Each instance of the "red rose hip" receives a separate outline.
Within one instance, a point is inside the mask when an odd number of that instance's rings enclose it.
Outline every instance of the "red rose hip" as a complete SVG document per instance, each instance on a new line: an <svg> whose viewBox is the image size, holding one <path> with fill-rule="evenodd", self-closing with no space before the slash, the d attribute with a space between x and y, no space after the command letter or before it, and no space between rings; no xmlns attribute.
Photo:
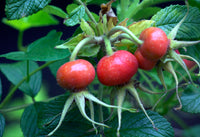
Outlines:
<svg viewBox="0 0 200 137"><path fill-rule="evenodd" d="M157 62L157 61L148 60L148 59L143 57L139 49L137 49L134 54L138 61L139 68L145 70L149 70L153 69Z"/></svg>
<svg viewBox="0 0 200 137"><path fill-rule="evenodd" d="M97 65L97 75L100 82L105 85L110 86L121 85L129 81L136 72L137 72L138 68L138 63L136 57L131 53L127 51L123 50L120 50L115 52L110 56L105 56L101 59Z"/></svg>
<svg viewBox="0 0 200 137"><path fill-rule="evenodd" d="M95 75L95 70L91 63L87 61L82 59L79 59L74 61L68 62L64 64L59 68L57 72L56 79L58 83L62 88L72 90L78 90L86 88L94 79Z"/></svg>
<svg viewBox="0 0 200 137"><path fill-rule="evenodd" d="M142 31L142 33L140 35L140 39L144 41L144 42L140 47L140 51L144 57L150 60L158 60L166 54L168 47L169 43L169 39L168 39L166 34L162 29L154 27L150 27Z"/></svg>

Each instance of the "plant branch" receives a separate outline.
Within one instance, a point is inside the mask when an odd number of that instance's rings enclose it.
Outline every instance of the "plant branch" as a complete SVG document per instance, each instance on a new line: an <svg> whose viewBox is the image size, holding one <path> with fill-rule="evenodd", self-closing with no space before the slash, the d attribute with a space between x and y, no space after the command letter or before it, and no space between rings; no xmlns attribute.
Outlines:
<svg viewBox="0 0 200 137"><path fill-rule="evenodd" d="M23 37L24 31L19 31L17 43L18 50L21 51L26 51L26 49L23 45Z"/></svg>
<svg viewBox="0 0 200 137"><path fill-rule="evenodd" d="M95 19L85 4L80 0L76 0L79 4L84 6L85 8L85 10L87 14L92 21L93 22L94 22L96 26L97 24L97 23Z"/></svg>
<svg viewBox="0 0 200 137"><path fill-rule="evenodd" d="M89 44L97 42L95 41L97 40L93 37L88 37L86 38L85 38L78 43L78 44L73 51L70 58L70 61L74 61L75 60L77 55L79 51L83 46Z"/></svg>
<svg viewBox="0 0 200 137"><path fill-rule="evenodd" d="M5 113L15 111L26 108L28 106L32 104L32 103L28 104L27 104L14 107L4 109L0 109L0 113Z"/></svg>
<svg viewBox="0 0 200 137"><path fill-rule="evenodd" d="M7 103L11 98L12 96L15 92L20 86L22 84L24 84L22 83L26 81L28 77L27 76L25 77L16 85L12 88L8 94L4 99L0 105L0 108L4 107L5 103L6 105ZM37 72L43 69L49 65L55 62L56 61L50 61L52 62L48 62L38 68L29 74L29 76L31 76Z"/></svg>

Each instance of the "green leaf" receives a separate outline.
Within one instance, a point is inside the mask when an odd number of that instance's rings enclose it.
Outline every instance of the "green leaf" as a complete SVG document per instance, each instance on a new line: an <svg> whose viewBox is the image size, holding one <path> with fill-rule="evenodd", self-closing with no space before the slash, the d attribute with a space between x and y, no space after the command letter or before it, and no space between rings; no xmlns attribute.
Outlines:
<svg viewBox="0 0 200 137"><path fill-rule="evenodd" d="M123 0L125 1L120 1L120 2L117 6L117 17L118 17L120 22L126 18L130 16L130 15L135 9L139 4L140 1L138 0L131 1L127 0Z"/></svg>
<svg viewBox="0 0 200 137"><path fill-rule="evenodd" d="M57 32L54 30L50 32L46 36L35 41L28 46L27 52L20 52L22 51L13 52L1 55L0 56L0 57L4 57L8 59L17 60L25 60L42 61L50 61L62 59L67 57L70 55L69 51L65 49L66 50L60 49L55 49L55 46L61 43L60 38L62 34L61 32Z"/></svg>
<svg viewBox="0 0 200 137"><path fill-rule="evenodd" d="M94 31L87 22L83 19L81 19L81 23L80 26L83 32L85 32L86 35L93 36L95 35Z"/></svg>
<svg viewBox="0 0 200 137"><path fill-rule="evenodd" d="M84 37L84 34L79 34L75 36L71 38L71 39L64 43L55 47L58 49L68 49L72 52L75 47L80 41L84 39L85 35Z"/></svg>
<svg viewBox="0 0 200 137"><path fill-rule="evenodd" d="M78 35L72 38L68 41L60 45L56 46L57 49L69 49L71 53L73 51L76 46L77 46L79 42L85 38L85 34L83 32L82 34L78 34ZM98 52L100 48L100 46L99 45L91 44L87 44L89 45L85 45L79 50L78 55L79 56L86 57L95 56Z"/></svg>
<svg viewBox="0 0 200 137"><path fill-rule="evenodd" d="M1 78L0 80L0 100L1 102L2 91L2 87Z"/></svg>
<svg viewBox="0 0 200 137"><path fill-rule="evenodd" d="M58 70L60 66L69 61L69 58L65 58L61 60L59 60L49 65L49 68L52 74L56 77L57 70Z"/></svg>
<svg viewBox="0 0 200 137"><path fill-rule="evenodd" d="M100 45L90 44L91 45L86 45L79 51L78 56L87 57L91 57L91 56L95 57L97 54L100 48Z"/></svg>
<svg viewBox="0 0 200 137"><path fill-rule="evenodd" d="M21 1L17 0L6 0L5 11L6 11L6 15L9 20L18 19L31 15L34 13L35 13L42 9L52 1L50 0L19 0Z"/></svg>
<svg viewBox="0 0 200 137"><path fill-rule="evenodd" d="M67 18L68 16L68 14L64 12L61 8L51 5L48 5L42 10L50 14L55 15L62 18Z"/></svg>
<svg viewBox="0 0 200 137"><path fill-rule="evenodd" d="M191 85L192 86L188 86L184 91L184 93L181 97L182 104L183 106L182 110L190 113L200 113L200 88L197 88Z"/></svg>
<svg viewBox="0 0 200 137"><path fill-rule="evenodd" d="M78 7L78 5L73 3L68 5L67 4L66 10L68 14L72 14L71 13L74 9Z"/></svg>
<svg viewBox="0 0 200 137"><path fill-rule="evenodd" d="M36 135L38 131L37 122L37 116L38 118L37 112L37 108L36 110L35 105L31 105L27 107L26 108L23 113L20 121L20 126L22 130L24 136L27 137L32 137Z"/></svg>
<svg viewBox="0 0 200 137"><path fill-rule="evenodd" d="M20 31L24 31L33 27L40 27L52 25L57 25L59 23L58 20L57 20L47 13L43 11L41 11L37 12L37 13L27 17L22 18L18 20L9 20L5 18L2 19L2 22Z"/></svg>
<svg viewBox="0 0 200 137"><path fill-rule="evenodd" d="M162 9L158 7L148 7L146 8L145 8L137 13L134 17L134 20L149 19L149 17L150 17L155 14Z"/></svg>
<svg viewBox="0 0 200 137"><path fill-rule="evenodd" d="M64 21L64 24L67 26L73 26L77 25L80 21L81 17L82 19L85 14L85 9L83 5L81 5L79 6L72 11L69 15L69 18Z"/></svg>
<svg viewBox="0 0 200 137"><path fill-rule="evenodd" d="M28 59L25 52L21 51L17 51L15 52L11 52L4 54L0 55L0 57L4 57L8 59L15 60L27 60Z"/></svg>
<svg viewBox="0 0 200 137"><path fill-rule="evenodd" d="M198 0L190 0L188 1L191 6L194 6L199 8L200 10L200 1Z"/></svg>
<svg viewBox="0 0 200 137"><path fill-rule="evenodd" d="M0 137L4 136L3 135L4 130L5 126L5 120L4 116L0 113L0 126L1 124L0 129Z"/></svg>
<svg viewBox="0 0 200 137"><path fill-rule="evenodd" d="M133 113L131 113L126 111L122 113L122 122L120 131L120 135L124 137L128 136L141 137L149 136L154 137L172 137L174 136L174 132L173 129L170 124L166 119L155 112L149 111L148 110L148 114L152 119L155 123L156 128L158 128L158 130L155 130L152 126L152 125L143 112ZM111 122L111 127L113 128L107 129L105 131L105 136L110 136L108 137L114 136L116 135L116 131L118 124L117 117L115 117Z"/></svg>
<svg viewBox="0 0 200 137"><path fill-rule="evenodd" d="M136 22L135 22L128 26L128 29L134 34L139 37L139 36L143 30L151 26L152 26L153 22L154 24L155 22L151 20L144 20Z"/></svg>
<svg viewBox="0 0 200 137"><path fill-rule="evenodd" d="M159 11L156 15L153 16L151 20L153 20L156 22L156 26L162 29L168 34L179 22L185 15L187 11L187 7L185 6L176 5L172 5L168 7ZM194 7L189 7L189 13L185 20L178 31L176 38L179 39L185 39L183 40L190 39L199 39L200 37L200 12L198 8Z"/></svg>
<svg viewBox="0 0 200 137"><path fill-rule="evenodd" d="M27 76L27 61L22 61L24 62L20 62L9 64L0 64L0 68L3 73L7 78L10 81L15 85L17 85L23 78ZM38 72L31 76L28 82L27 81L23 82L19 88L21 90L28 95L32 97L33 97L39 92L41 85L41 80L42 78L40 70L39 72ZM32 72L38 68L38 67L37 63L30 61L29 64L29 72Z"/></svg>

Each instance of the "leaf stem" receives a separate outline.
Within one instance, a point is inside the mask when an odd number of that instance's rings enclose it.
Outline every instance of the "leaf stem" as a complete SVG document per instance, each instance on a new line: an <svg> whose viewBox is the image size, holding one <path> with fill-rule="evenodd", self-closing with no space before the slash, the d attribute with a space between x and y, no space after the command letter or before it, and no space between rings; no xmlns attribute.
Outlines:
<svg viewBox="0 0 200 137"><path fill-rule="evenodd" d="M11 98L12 96L15 92L20 86L24 81L26 81L28 77L27 76L25 77L16 85L12 88L8 94L4 99L0 105L0 108L4 107L5 103L6 105L7 103ZM49 65L55 62L56 61L51 61L49 62L48 62L38 68L29 74L29 76L31 76L37 72L43 69Z"/></svg>
<svg viewBox="0 0 200 137"><path fill-rule="evenodd" d="M113 34L115 34L117 32L122 31L129 35L132 40L138 45L142 45L143 43L143 41L136 37L130 30L125 27L121 26L115 26L115 27L111 29L109 33L107 35L109 39Z"/></svg>
<svg viewBox="0 0 200 137"><path fill-rule="evenodd" d="M97 24L97 23L95 19L85 4L80 0L76 0L79 4L84 6L85 8L85 10L90 19L95 23L96 26Z"/></svg>
<svg viewBox="0 0 200 137"><path fill-rule="evenodd" d="M88 37L86 38L85 38L78 43L78 44L73 51L70 58L70 61L74 61L76 58L79 51L84 45L94 43L97 41L93 38L95 37Z"/></svg>
<svg viewBox="0 0 200 137"><path fill-rule="evenodd" d="M0 109L0 113L5 113L15 111L26 108L28 106L32 104L32 103L28 104L18 106L5 109Z"/></svg>
<svg viewBox="0 0 200 137"><path fill-rule="evenodd" d="M23 37L24 31L19 31L17 43L18 49L20 51L26 51L26 49L23 45Z"/></svg>

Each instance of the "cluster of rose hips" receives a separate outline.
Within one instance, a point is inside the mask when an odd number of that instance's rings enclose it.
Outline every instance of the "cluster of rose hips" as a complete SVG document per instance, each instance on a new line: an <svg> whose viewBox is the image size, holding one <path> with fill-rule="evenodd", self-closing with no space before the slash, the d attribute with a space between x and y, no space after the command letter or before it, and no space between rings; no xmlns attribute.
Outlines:
<svg viewBox="0 0 200 137"><path fill-rule="evenodd" d="M137 71L138 67L145 70L149 70L153 68L156 64L159 59L163 57L166 53L169 45L169 41L164 31L158 28L154 27L149 27L151 28L146 29L141 33L140 38L144 43L138 48L134 54L131 53L125 50L119 50L115 52L111 55L106 55L98 62L97 67L97 74L99 81L103 84L107 86L112 86L121 85L127 83L133 76ZM95 76L95 70L91 63L82 59L78 59L73 61L68 62L61 66L57 72L57 81L59 85L65 89L68 89L75 92L84 89L94 80Z"/></svg>
<svg viewBox="0 0 200 137"><path fill-rule="evenodd" d="M62 87L72 92L72 94L66 102L58 126L48 135L51 135L58 129L62 122L71 104L75 101L82 115L93 124L95 130L96 129L95 124L102 126L108 126L94 121L94 113L93 111L90 119L86 114L85 109L85 98L89 100L97 103L104 106L118 109L118 121L119 123L117 131L118 137L121 124L121 109L126 109L122 107L125 96L125 92L127 91L135 97L140 107L156 130L154 123L148 115L141 101L134 85L134 81L131 80L138 70L138 68L145 70L150 70L156 66L158 69L158 75L165 88L165 85L162 75L160 75L164 69L172 73L175 78L176 82L176 88L178 89L178 82L176 74L173 69L170 61L167 60L173 59L182 65L183 60L175 60L181 57L174 50L172 42L179 46L173 38L169 38L163 30L159 28L155 27L151 27L144 30L141 32L139 39L132 34L127 28L120 26L115 26L107 35L103 35L100 39L100 43L105 47L107 55L101 58L98 63L96 68L98 80L104 85L109 86L113 86L117 88L117 106L109 105L103 102L95 97L86 90L87 86L94 80L95 76L95 69L91 63L86 60L80 59L76 59L77 54L81 47L91 42L99 43L97 41L93 41L94 37L89 37L82 40L76 47L73 52L71 56L70 61L64 64L58 69L56 77L58 84ZM137 50L133 53L125 50L118 50L113 52L111 44L110 36L119 31L124 31L126 34L120 34L119 37L123 37L126 39L132 40L138 46ZM180 103L179 110L181 107L181 103L178 94L178 90L177 91L177 97ZM94 111L92 104L89 110ZM187 68L183 67L187 72ZM193 43L200 43L198 41Z"/></svg>
<svg viewBox="0 0 200 137"><path fill-rule="evenodd" d="M138 70L138 67L145 70L150 70L156 65L157 61L165 55L169 44L169 41L164 31L158 28L154 27L149 27L151 28L146 29L142 32L140 36L140 40L142 40L142 44L138 47L137 51L133 54L131 52L124 50L120 50L113 52L111 46L110 42L106 37L104 46L107 46L107 55L100 59L97 65L97 75L99 80L103 85L110 86L116 86L121 93L117 94L120 98L118 101L118 106L115 107L118 109L118 121L119 119L118 136L119 132L121 123L121 113L122 105L124 98L126 90L128 90L134 96L135 96L141 108L151 122L154 128L156 127L153 122L146 112L140 100L136 90L131 81L131 79ZM99 124L97 125L106 126L103 124L97 123L88 117L83 110L85 106L85 102L80 102L80 98L86 98L96 102L102 105L103 102L99 103L100 100L95 101L94 96L91 98L92 95L90 93L84 94L80 94L87 91L86 89L89 84L94 80L95 76L95 69L91 63L83 59L79 59L75 60L74 57L71 57L71 61L64 64L58 69L56 77L58 84L65 89L70 90L74 95L72 100L74 99L82 112L86 118L94 124ZM72 102L72 101L64 107L68 109ZM60 124L59 123L57 128L48 135L53 134ZM65 111L61 117L64 117L67 111L66 109ZM84 104L82 108L80 105L81 103ZM113 105L108 107L114 107ZM60 119L60 123L63 121Z"/></svg>

